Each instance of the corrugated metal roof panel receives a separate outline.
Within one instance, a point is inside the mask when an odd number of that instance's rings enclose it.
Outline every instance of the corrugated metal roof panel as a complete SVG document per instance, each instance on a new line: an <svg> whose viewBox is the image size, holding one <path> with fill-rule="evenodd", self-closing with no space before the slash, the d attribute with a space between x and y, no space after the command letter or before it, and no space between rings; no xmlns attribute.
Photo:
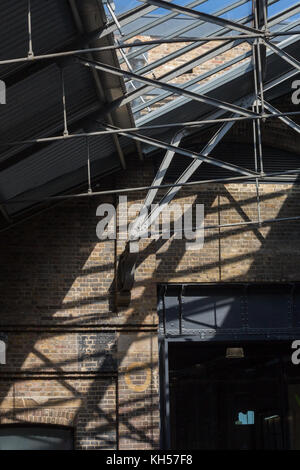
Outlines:
<svg viewBox="0 0 300 470"><path fill-rule="evenodd" d="M35 54L40 54L52 50L60 48L65 44L75 39L78 35L69 8L67 0L31 0L32 20L32 33L33 49ZM23 0L14 1L10 0L1 0L0 41L1 46L0 55L0 60L27 56L28 50L27 2ZM0 69L1 77L5 77L8 73L25 66L23 65L3 65Z"/></svg>
<svg viewBox="0 0 300 470"><path fill-rule="evenodd" d="M42 186L50 181L63 176L82 167L87 167L87 151L86 138L77 138L64 141L58 141L48 146L33 154L24 161L22 161L8 168L0 173L0 185L2 197L6 200L10 199L33 188ZM115 150L113 142L109 135L105 135L100 138L96 137L89 138L90 156L91 162L104 159L108 156L111 156L111 164L113 168L118 162L117 156L113 156Z"/></svg>
<svg viewBox="0 0 300 470"><path fill-rule="evenodd" d="M254 159L253 146L246 143L221 141L216 147L213 152L213 156L221 161L239 165L250 170L255 171L255 164ZM264 171L268 173L294 169L299 168L299 156L283 150L264 145L263 148ZM203 163L196 171L190 179L190 181L198 181L219 178L229 178L233 176L232 172L206 163ZM174 182L183 172L187 166L191 163L191 158L176 154L165 176L165 182ZM157 155L154 160L157 171L162 158L161 155ZM285 180L294 180L298 176L288 176L280 179ZM201 143L197 147L192 145L191 149L197 151L201 151ZM206 145L203 140L203 147Z"/></svg>
<svg viewBox="0 0 300 470"><path fill-rule="evenodd" d="M51 135L51 130L63 128L63 110L60 71L57 66L54 64L14 85L7 90L7 104L0 107L1 140L15 141L32 137ZM67 118L71 122L74 117L97 109L99 104L91 74L89 70L77 64L72 64L66 68L64 74L65 80ZM1 151L0 161L18 151L18 147L10 148L7 152Z"/></svg>

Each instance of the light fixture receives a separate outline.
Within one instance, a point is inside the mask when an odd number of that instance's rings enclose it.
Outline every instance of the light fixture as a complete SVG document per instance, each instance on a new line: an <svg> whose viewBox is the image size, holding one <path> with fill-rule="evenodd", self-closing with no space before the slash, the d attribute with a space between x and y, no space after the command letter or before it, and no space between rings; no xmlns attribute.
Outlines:
<svg viewBox="0 0 300 470"><path fill-rule="evenodd" d="M244 351L242 347L228 347L230 348L226 348L226 358L244 358Z"/></svg>

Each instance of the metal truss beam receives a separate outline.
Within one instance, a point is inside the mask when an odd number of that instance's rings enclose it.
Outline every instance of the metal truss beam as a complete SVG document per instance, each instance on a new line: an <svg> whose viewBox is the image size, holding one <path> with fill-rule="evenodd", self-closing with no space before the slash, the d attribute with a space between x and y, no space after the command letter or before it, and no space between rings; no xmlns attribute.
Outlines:
<svg viewBox="0 0 300 470"><path fill-rule="evenodd" d="M146 32L153 28L162 24L171 19L178 16L180 14L177 12L173 12L166 15L162 15L158 18L153 21L148 22L147 24L135 29L130 33L126 34L123 36L123 40L127 40ZM196 0L186 5L186 7L192 8L200 5L207 2L209 0ZM157 7L152 7L155 8Z"/></svg>
<svg viewBox="0 0 300 470"><path fill-rule="evenodd" d="M172 201L182 186L176 186L178 187L171 188L159 202L151 213L146 216L142 213L137 218L133 226L133 231L129 234L133 239L137 239L147 233L149 228L168 204ZM202 149L201 156L208 158L207 157L218 144L233 125L232 121L227 123L223 124L210 140L208 144ZM199 167L205 160L196 159L195 161L190 164L177 180L175 184L186 183ZM172 145L173 149L172 152L175 153L181 139L185 133L181 133L174 138L177 138L177 146ZM167 151L166 157L170 154L170 150ZM158 177L160 174L158 171Z"/></svg>
<svg viewBox="0 0 300 470"><path fill-rule="evenodd" d="M192 92L173 85L150 78L142 77L139 75L132 72L115 67L96 61L89 61L79 58L80 63L85 66L97 69L119 76L126 76L148 85L170 91L175 94L186 96L196 101L203 103L231 112L237 113L244 116L255 117L257 114L232 104L203 95Z"/></svg>
<svg viewBox="0 0 300 470"><path fill-rule="evenodd" d="M179 29L168 35L168 39L184 35L195 28L201 25L205 24L205 22L200 20L195 20L191 24ZM240 6L244 5L248 0L240 0L230 5L215 12L216 16L222 15L227 13L233 9ZM127 54L129 59L135 57L141 53L145 53L154 48L146 46L139 51L133 50ZM227 34L231 34L224 28L217 31L213 33L213 36L218 36L222 33ZM182 53L186 53L190 51L191 45L181 49ZM242 24L249 21L249 16L240 20ZM174 53L169 54L170 60L174 58ZM163 15L166 19L171 15ZM137 69L138 73L143 69ZM252 33L248 36L254 36ZM178 13L174 13L174 14L180 14ZM175 52L180 52L179 50ZM205 41L207 40L205 37ZM162 19L159 20L162 21Z"/></svg>
<svg viewBox="0 0 300 470"><path fill-rule="evenodd" d="M181 186L177 186L170 189L150 213L148 213L149 208L155 197L157 190L153 188L149 191L142 209L132 225L129 235L129 240L123 253L120 258L117 271L117 281L118 293L117 298L120 305L128 305L131 297L130 293L134 283L135 271L139 248L138 241L144 234L148 234L149 228L168 204L169 204L181 188ZM179 144L185 133L184 129L173 136L173 145L169 146L168 150L154 181L158 183L162 181L176 151L179 153ZM223 124L214 136L210 140L208 144L203 148L202 153L206 158L232 126L234 122L228 122ZM197 159L191 163L176 182L178 184L187 182L192 175L203 161Z"/></svg>
<svg viewBox="0 0 300 470"><path fill-rule="evenodd" d="M146 222L147 215L151 205L152 204L160 186L172 161L175 154L175 150L168 150L165 155L161 163L156 175L153 180L152 184L153 188L150 189L146 197L144 202L142 211L141 211L133 224L132 229L133 232L139 231L142 224ZM188 134L187 128L183 128L176 132L173 138L172 137L171 145L178 148L181 141L184 136ZM180 188L178 186L178 191Z"/></svg>
<svg viewBox="0 0 300 470"><path fill-rule="evenodd" d="M262 34L258 29L239 24L229 20L195 10L192 10L189 8L172 3L167 2L163 0L138 0L147 4L178 12L179 13L206 21L206 22L216 24L220 26L225 27L231 30L235 30L243 33Z"/></svg>
<svg viewBox="0 0 300 470"><path fill-rule="evenodd" d="M260 35L254 34L242 34L235 36L228 32L226 37L226 28L223 28L218 31L210 34L203 38L198 38L198 40L167 55L141 68L136 69L135 72L141 74L154 70L162 65L199 47L204 43L212 40L217 41L239 40L244 41L252 41L256 38L261 36ZM178 31L176 31L176 35L180 35L189 30L195 28L197 25L206 23L203 21L194 21L193 24ZM247 2L244 0L235 3L229 8L223 9L216 13L220 14L229 10L235 6L242 5ZM245 23L249 21L249 17L245 17L240 20L241 24ZM137 51L134 51L134 55L136 56L141 52ZM147 50L151 49L149 46Z"/></svg>
<svg viewBox="0 0 300 470"><path fill-rule="evenodd" d="M242 167L228 163L222 161L215 158L209 157L204 154L200 153L192 152L188 150L166 143L156 139L139 134L134 134L127 132L123 132L120 128L120 134L133 140L135 140L152 145L155 147L173 151L177 153L191 158L203 162L231 171L250 176L251 175L260 175L257 173ZM230 123L231 126L234 123Z"/></svg>
<svg viewBox="0 0 300 470"><path fill-rule="evenodd" d="M188 52L198 46L200 46L196 44L191 44L173 53L168 56L169 60ZM150 47L146 47L128 54L127 57L133 57L146 52L152 48ZM270 19L269 24L270 26L274 26L280 21L280 17L276 15ZM195 22L192 27L190 26L182 29L175 32L174 35L182 34L188 30L193 28L199 23ZM151 71L155 67L162 64L167 58L163 58L159 60L151 63ZM291 9L287 10L286 17L288 17L297 12L300 7L296 8L294 7ZM142 73L146 72L150 66L150 63L149 66L142 68L136 70L135 72ZM231 9L232 5L228 9L228 7L217 12L216 14L222 14ZM247 21L251 20L251 17L247 17L240 20L242 24ZM236 7L246 2L243 1L232 4ZM277 30L275 33L268 33L271 35L281 35ZM284 30L289 26L285 26L279 29ZM276 3L276 1L271 1L270 4ZM265 30L260 33L265 35ZM193 67L200 64L190 65ZM231 40L235 37L230 36ZM239 36L240 39L244 36ZM168 37L172 37L172 33L171 35ZM221 30L219 33L223 32ZM258 36L253 36L254 38ZM180 73L184 73L183 71ZM205 22L200 22L201 23Z"/></svg>
<svg viewBox="0 0 300 470"><path fill-rule="evenodd" d="M169 81L185 73L191 69L200 65L204 63L242 43L243 42L239 40L233 41L229 40L222 44L203 54L196 58L189 61L185 62L171 71L166 73L159 77L159 80ZM124 99L124 103L131 102L142 95L150 92L156 87L149 85L151 86L143 86L132 92L127 95Z"/></svg>
<svg viewBox="0 0 300 470"><path fill-rule="evenodd" d="M300 125L299 125L293 121L293 120L286 116L278 116L278 118L288 126L292 128L295 131L300 134ZM265 108L269 110L271 113L276 114L280 113L280 111L278 110L269 103L265 101Z"/></svg>
<svg viewBox="0 0 300 470"><path fill-rule="evenodd" d="M61 135L37 138L34 139L10 141L0 141L0 146L11 146L27 144L49 143L61 140L66 140L76 138L84 138L112 134L120 134L126 132L139 132L143 130L165 129L176 128L180 128L183 126L186 128L199 128L206 124L218 124L226 122L237 122L249 120L261 120L272 119L284 116L291 116L300 115L300 111L291 112L281 113L282 112L258 115L254 118L241 117L225 118L216 118L214 119L209 117L204 120L189 121L145 126L126 128L109 129L98 131L83 132L73 133L69 132L68 135ZM95 121L102 127L106 127L107 124L98 120L94 117Z"/></svg>
<svg viewBox="0 0 300 470"><path fill-rule="evenodd" d="M156 186L142 186L118 189L88 192L70 194L66 194L58 196L50 196L35 198L18 198L18 197L8 200L0 201L3 206L20 203L20 204L27 203L31 203L57 201L89 197L96 197L105 195L128 194L135 192L147 191L153 189L166 189L176 187L189 187L205 185L217 183L234 183L245 182L248 184L255 184L255 180L257 179L261 181L269 181L275 178L289 176L295 176L300 175L300 168L294 168L296 169L274 172L267 172L262 175L237 176L231 177L217 178L205 180L189 181L185 183L182 182L178 184L174 183L167 183Z"/></svg>
<svg viewBox="0 0 300 470"><path fill-rule="evenodd" d="M299 71L300 71L300 62L296 59L290 55L282 49L278 47L268 40L266 39L264 39L264 41L268 48L270 49L288 63L294 67Z"/></svg>
<svg viewBox="0 0 300 470"><path fill-rule="evenodd" d="M240 56L236 57L230 61L220 65L220 66L205 73L181 85L182 88L186 88L201 81L202 80L248 57L253 54L253 52L249 52ZM198 59L196 59L196 63L192 64L189 64L190 68L197 66L213 57L218 55L223 52L232 48L232 45L225 46L221 45L209 52L209 54L204 54ZM143 109L147 106L150 106L163 99L171 95L171 92L166 92L161 95L155 97L152 99L147 101L145 105L141 104L133 108L133 112L137 112ZM168 75L175 76L174 72L177 72L176 75L180 75L180 69L182 68L186 70L185 64L172 71L160 78L162 78ZM142 87L135 91L135 97L145 93L149 88ZM290 26L285 26L280 28L280 32L276 32L276 35L281 35L285 33L285 29ZM137 73L145 69L140 69L135 71ZM299 21L295 22L295 24L298 25ZM182 70L181 73L185 73ZM287 33L289 35L292 33ZM156 60L155 64L158 62Z"/></svg>
<svg viewBox="0 0 300 470"><path fill-rule="evenodd" d="M186 72L191 68L195 67L232 48L238 45L239 43L237 40L236 43L230 42L223 44L202 55L195 60L190 61L181 65L174 70L165 74L160 77L160 80L170 80ZM124 99L123 104L132 101L146 93L147 93L155 87L149 86L143 86L128 94ZM300 6L296 7L293 7L285 11L285 19L296 13L300 10ZM280 15L276 15L271 17L268 23L269 26L275 26L280 20ZM284 26L280 30L285 30L288 26ZM168 96L173 93L172 92L167 94ZM155 97L155 103L157 100ZM272 3L277 3L275 2L269 2Z"/></svg>

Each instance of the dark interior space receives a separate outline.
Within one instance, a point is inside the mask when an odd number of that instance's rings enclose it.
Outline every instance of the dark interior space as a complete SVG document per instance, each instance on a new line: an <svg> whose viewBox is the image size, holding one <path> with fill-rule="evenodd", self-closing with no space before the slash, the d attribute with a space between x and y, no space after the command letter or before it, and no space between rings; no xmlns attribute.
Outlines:
<svg viewBox="0 0 300 470"><path fill-rule="evenodd" d="M300 450L300 430L299 426L300 404L300 366L294 365L291 359L292 353L291 342L246 342L242 343L192 342L169 342L170 415L171 449L234 450L266 449L273 450L289 449Z"/></svg>

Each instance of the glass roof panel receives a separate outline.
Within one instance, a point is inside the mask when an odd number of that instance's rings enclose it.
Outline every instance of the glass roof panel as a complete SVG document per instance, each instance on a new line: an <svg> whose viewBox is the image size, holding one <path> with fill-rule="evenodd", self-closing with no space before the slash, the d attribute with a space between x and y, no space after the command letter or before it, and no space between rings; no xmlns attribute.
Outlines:
<svg viewBox="0 0 300 470"><path fill-rule="evenodd" d="M113 22L119 15L121 23L116 22L115 43L146 43L142 46L130 46L117 52L121 66L124 70L128 70L146 78L158 79L162 82L190 90L194 87L214 79L245 62L251 60L251 44L239 37L247 33L233 29L229 25L224 26L172 10L137 0L103 0L109 7L106 12ZM206 13L247 26L253 26L252 0L170 0L168 4L182 6L191 10ZM155 86L148 86L135 79L124 78L129 98L135 117L152 112L178 98L178 94ZM268 0L268 9L269 27L271 31L286 31L299 28L300 11L299 0ZM136 8L143 6L138 15L132 15L132 21L126 20L123 25L120 15L126 12L134 12ZM277 43L287 38L286 35L274 39ZM221 36L232 40L227 42L217 39ZM279 18L279 13L286 11L283 19Z"/></svg>

